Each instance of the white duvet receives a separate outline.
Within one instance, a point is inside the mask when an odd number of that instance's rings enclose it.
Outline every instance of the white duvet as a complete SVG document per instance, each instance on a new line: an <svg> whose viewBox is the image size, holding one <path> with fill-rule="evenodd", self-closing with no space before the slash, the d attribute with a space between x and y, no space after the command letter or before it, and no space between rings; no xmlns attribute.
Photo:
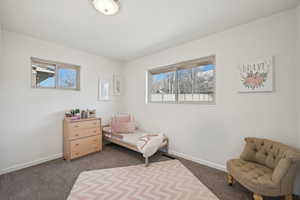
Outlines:
<svg viewBox="0 0 300 200"><path fill-rule="evenodd" d="M165 137L163 133L149 133L138 131L136 131L136 132L128 134L120 134L122 137L122 139L118 138L115 139L119 139L128 144L130 144L134 146L137 146L138 150L142 153L145 158L151 156L156 153L161 146L164 141ZM103 130L107 132L107 133L111 132L111 131L110 127L106 127ZM108 137L113 137L109 134L105 134L107 138Z"/></svg>
<svg viewBox="0 0 300 200"><path fill-rule="evenodd" d="M149 157L156 153L157 151L160 147L164 140L164 134L160 133L156 134L144 134L141 138L140 136L136 144L138 149L142 153L145 158Z"/></svg>

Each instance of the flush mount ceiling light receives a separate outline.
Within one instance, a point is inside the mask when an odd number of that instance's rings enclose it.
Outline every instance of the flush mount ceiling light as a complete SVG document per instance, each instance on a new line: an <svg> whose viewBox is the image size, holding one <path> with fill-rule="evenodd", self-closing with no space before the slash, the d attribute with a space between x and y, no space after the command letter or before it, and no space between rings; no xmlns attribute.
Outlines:
<svg viewBox="0 0 300 200"><path fill-rule="evenodd" d="M120 8L119 1L117 0L92 0L92 2L95 8L99 11L105 15L114 15L118 12Z"/></svg>

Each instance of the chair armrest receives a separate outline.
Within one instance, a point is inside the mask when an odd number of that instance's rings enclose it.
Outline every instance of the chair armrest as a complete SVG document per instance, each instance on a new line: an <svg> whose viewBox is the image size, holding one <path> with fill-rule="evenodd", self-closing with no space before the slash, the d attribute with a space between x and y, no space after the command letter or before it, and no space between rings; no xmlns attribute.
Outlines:
<svg viewBox="0 0 300 200"><path fill-rule="evenodd" d="M280 183L282 179L288 172L288 171L290 168L292 164L292 160L288 158L282 158L277 165L274 170L272 176L272 181L276 183Z"/></svg>
<svg viewBox="0 0 300 200"><path fill-rule="evenodd" d="M288 158L294 163L296 163L300 161L300 153L298 152L293 152L288 154L287 153L287 158Z"/></svg>
<svg viewBox="0 0 300 200"><path fill-rule="evenodd" d="M289 172L289 170L291 170L293 171L295 167L300 160L300 153L297 151L288 150L285 154L284 156L279 162L275 168L272 175L272 181L276 182L274 183L279 183L283 177L289 173L295 173L293 172ZM284 180L287 181L289 180Z"/></svg>

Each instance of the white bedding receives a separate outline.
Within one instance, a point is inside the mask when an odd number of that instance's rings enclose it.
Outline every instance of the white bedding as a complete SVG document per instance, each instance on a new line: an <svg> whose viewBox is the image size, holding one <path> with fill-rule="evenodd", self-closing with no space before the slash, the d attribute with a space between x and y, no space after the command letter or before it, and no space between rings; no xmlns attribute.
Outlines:
<svg viewBox="0 0 300 200"><path fill-rule="evenodd" d="M165 134L157 133L153 133L145 132L137 130L133 133L119 134L111 134L111 129L110 127L106 127L103 129L105 137L112 138L137 147L138 150L142 153L144 157L149 157L153 155L161 146L162 145L166 144L165 138L166 140L167 138L163 135ZM158 135L154 137L153 136L153 135ZM151 136L151 137L148 136L152 135ZM147 142L144 141L146 140Z"/></svg>
<svg viewBox="0 0 300 200"><path fill-rule="evenodd" d="M140 140L138 139L144 135L149 134L151 133L148 133L139 131L135 131L137 132L126 134L121 134L123 137L122 141L124 141L124 142L129 144L134 145L136 146L138 141Z"/></svg>
<svg viewBox="0 0 300 200"><path fill-rule="evenodd" d="M137 147L141 153L142 153L145 158L149 157L156 153L157 151L163 143L165 137L163 133L158 133L156 134L150 134L152 135L146 134L145 136L145 134L141 137L139 139L137 143Z"/></svg>
<svg viewBox="0 0 300 200"><path fill-rule="evenodd" d="M138 141L139 141L139 138L145 135L149 134L153 134L153 133L138 131L133 132L135 133L120 134L118 135L122 135L123 138L122 139L118 138L114 138L117 139L122 140L123 142L136 146ZM103 130L107 132L109 133L104 135L109 138L113 137L109 134L110 130L111 130L110 127L105 127Z"/></svg>

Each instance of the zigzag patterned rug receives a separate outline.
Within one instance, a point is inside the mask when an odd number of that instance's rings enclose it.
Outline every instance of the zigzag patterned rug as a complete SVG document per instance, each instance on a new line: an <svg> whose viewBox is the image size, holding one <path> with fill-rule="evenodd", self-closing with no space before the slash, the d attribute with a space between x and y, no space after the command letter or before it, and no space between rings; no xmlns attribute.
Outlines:
<svg viewBox="0 0 300 200"><path fill-rule="evenodd" d="M172 160L170 161L164 161L155 163L151 163L148 167L141 165L117 168L99 170L87 171L80 174L67 200L218 200L218 198L203 184L187 169L177 160Z"/></svg>

